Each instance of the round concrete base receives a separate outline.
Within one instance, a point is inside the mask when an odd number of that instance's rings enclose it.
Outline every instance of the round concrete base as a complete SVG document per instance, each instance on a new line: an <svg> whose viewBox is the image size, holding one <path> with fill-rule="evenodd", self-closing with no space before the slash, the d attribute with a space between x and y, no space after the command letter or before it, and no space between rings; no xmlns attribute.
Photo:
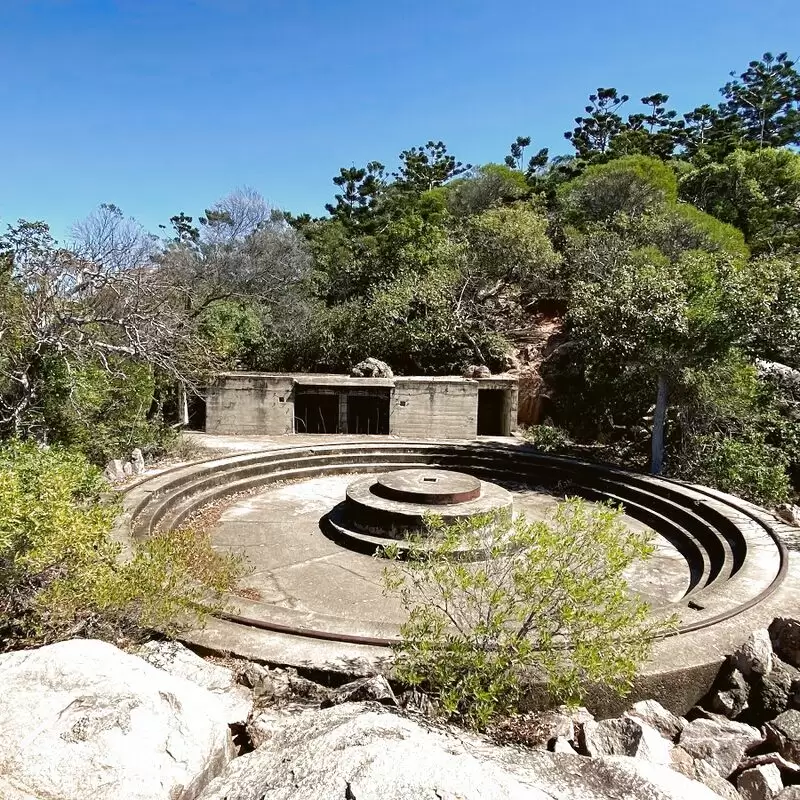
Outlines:
<svg viewBox="0 0 800 800"><path fill-rule="evenodd" d="M325 443L312 447L278 447L270 451L213 460L171 470L137 485L127 493L116 533L124 546L161 528L177 527L206 505L232 495L249 498L229 505L213 535L217 547L246 552L256 568L246 594L259 600L230 597L230 610L190 637L196 644L274 663L355 674L387 664L403 611L381 594L379 561L342 548L320 531L319 520L340 502L345 485L351 483L355 472L371 477L393 469L442 467L465 472L479 480L503 484L518 506L524 496L526 516L544 514L559 495L580 495L591 501L610 499L623 504L630 524L649 527L658 535L659 556L629 576L630 584L660 611L678 613L681 623L678 634L658 642L635 695L653 697L682 712L705 693L723 658L755 628L769 623L776 614L797 615L800 603L797 578L790 573L788 554L777 532L779 525L762 510L718 492L600 466L544 456L521 444L382 441L364 437L363 441ZM612 708L611 701L597 700L596 708ZM531 699L540 690L531 684Z"/></svg>

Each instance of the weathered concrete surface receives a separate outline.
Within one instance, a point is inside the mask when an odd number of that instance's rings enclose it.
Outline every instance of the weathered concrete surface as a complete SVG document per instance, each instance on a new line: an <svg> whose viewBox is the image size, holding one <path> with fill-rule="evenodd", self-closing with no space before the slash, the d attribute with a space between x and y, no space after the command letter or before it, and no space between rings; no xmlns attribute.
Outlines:
<svg viewBox="0 0 800 800"><path fill-rule="evenodd" d="M206 432L213 434L246 435L259 434L280 435L293 433L297 427L295 423L296 385L301 382L306 389L316 386L339 392L345 401L337 420L341 430L347 430L346 399L348 391L364 388L385 389L389 394L389 433L400 436L457 439L476 436L477 432L479 389L497 389L504 392L502 432L508 435L517 429L517 377L507 375L475 380L456 376L429 377L357 378L341 375L231 372L218 375L206 390Z"/></svg>
<svg viewBox="0 0 800 800"><path fill-rule="evenodd" d="M247 616L269 615L275 620L274 609L258 608L261 603L302 614L309 627L313 627L313 615L319 615L316 625L329 624L331 617L340 619L347 629L380 635L395 635L406 615L398 599L384 596L382 576L384 563L377 559L347 550L327 538L320 529L320 518L342 499L353 476L343 475L319 478L272 488L234 503L225 510L212 534L213 546L246 555L254 570L241 583L252 602L240 601ZM688 586L689 574L685 561L669 542L660 539L658 553L646 567L631 569L629 579L635 588L656 603L679 598ZM516 508L532 521L546 518L557 502L557 497L532 490L519 490L513 493ZM631 528L642 529L642 524L627 518Z"/></svg>

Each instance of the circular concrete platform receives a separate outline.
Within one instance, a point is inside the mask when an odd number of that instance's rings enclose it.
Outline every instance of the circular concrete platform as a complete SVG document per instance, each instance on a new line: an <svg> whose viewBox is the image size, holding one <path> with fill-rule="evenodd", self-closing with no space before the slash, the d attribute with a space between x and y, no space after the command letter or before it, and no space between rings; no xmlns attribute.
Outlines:
<svg viewBox="0 0 800 800"><path fill-rule="evenodd" d="M481 495L481 481L470 475L452 470L432 469L406 469L387 473L378 476L373 486L374 493L387 499L425 505L446 505L474 500Z"/></svg>
<svg viewBox="0 0 800 800"><path fill-rule="evenodd" d="M346 487L344 507L330 509L332 522L342 537L342 544L350 542L358 549L366 540L355 533L378 538L401 539L411 532L424 532L426 515L433 514L448 524L482 515L512 510L513 502L512 494L502 487L466 474L442 469L400 469L393 472L365 477L354 481ZM347 537L348 531L355 535Z"/></svg>
<svg viewBox="0 0 800 800"><path fill-rule="evenodd" d="M542 518L561 496L578 494L593 502L609 499L624 505L627 525L652 529L658 538L656 558L630 571L629 584L650 601L656 613L676 612L681 620L678 635L659 642L644 675L646 686L639 695L667 701L672 708L687 707L706 691L724 654L731 651L755 627L769 623L777 611L796 614L798 580L787 580L788 556L765 512L729 496L710 490L591 464L544 456L523 445L385 441L365 437L363 441L294 447L208 461L172 470L141 483L128 492L116 532L122 543L182 524L199 509L234 495L211 535L216 546L246 553L256 569L243 587L249 599L232 596L229 611L190 638L200 645L273 662L353 673L369 671L387 660L386 646L395 641L403 610L381 592L380 561L342 547L320 529L320 520L340 503L345 489L356 478L374 484L378 475L400 469L451 469L500 487L529 518Z"/></svg>

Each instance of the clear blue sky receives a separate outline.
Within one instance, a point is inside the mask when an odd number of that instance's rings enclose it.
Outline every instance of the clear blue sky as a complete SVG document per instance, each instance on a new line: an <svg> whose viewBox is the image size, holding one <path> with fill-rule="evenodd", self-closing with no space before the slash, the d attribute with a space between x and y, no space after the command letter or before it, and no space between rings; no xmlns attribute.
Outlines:
<svg viewBox="0 0 800 800"><path fill-rule="evenodd" d="M554 153L570 151L563 135L596 86L614 86L635 98L661 90L681 112L715 99L730 70L740 70L767 49L800 56L800 3L795 0L631 0L548 2L489 0L0 0L0 225L23 218L48 220L59 237L100 202L114 202L152 229L178 211L196 215L235 186L252 185L277 207L320 214L333 192L331 178L339 167L379 159L392 168L401 149L441 138L458 158L475 163L502 160L513 137L527 133Z"/></svg>

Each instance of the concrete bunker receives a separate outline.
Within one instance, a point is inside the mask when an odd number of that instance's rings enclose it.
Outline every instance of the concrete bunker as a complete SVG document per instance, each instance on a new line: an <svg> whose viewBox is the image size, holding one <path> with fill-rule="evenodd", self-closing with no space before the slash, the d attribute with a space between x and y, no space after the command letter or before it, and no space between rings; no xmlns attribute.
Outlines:
<svg viewBox="0 0 800 800"><path fill-rule="evenodd" d="M445 439L472 438L478 435L502 436L511 434L517 427L517 380L515 376L501 375L482 378L405 376L390 378L361 378L342 375L232 372L220 374L207 388L205 429L208 433L238 435L329 434L388 435Z"/></svg>

